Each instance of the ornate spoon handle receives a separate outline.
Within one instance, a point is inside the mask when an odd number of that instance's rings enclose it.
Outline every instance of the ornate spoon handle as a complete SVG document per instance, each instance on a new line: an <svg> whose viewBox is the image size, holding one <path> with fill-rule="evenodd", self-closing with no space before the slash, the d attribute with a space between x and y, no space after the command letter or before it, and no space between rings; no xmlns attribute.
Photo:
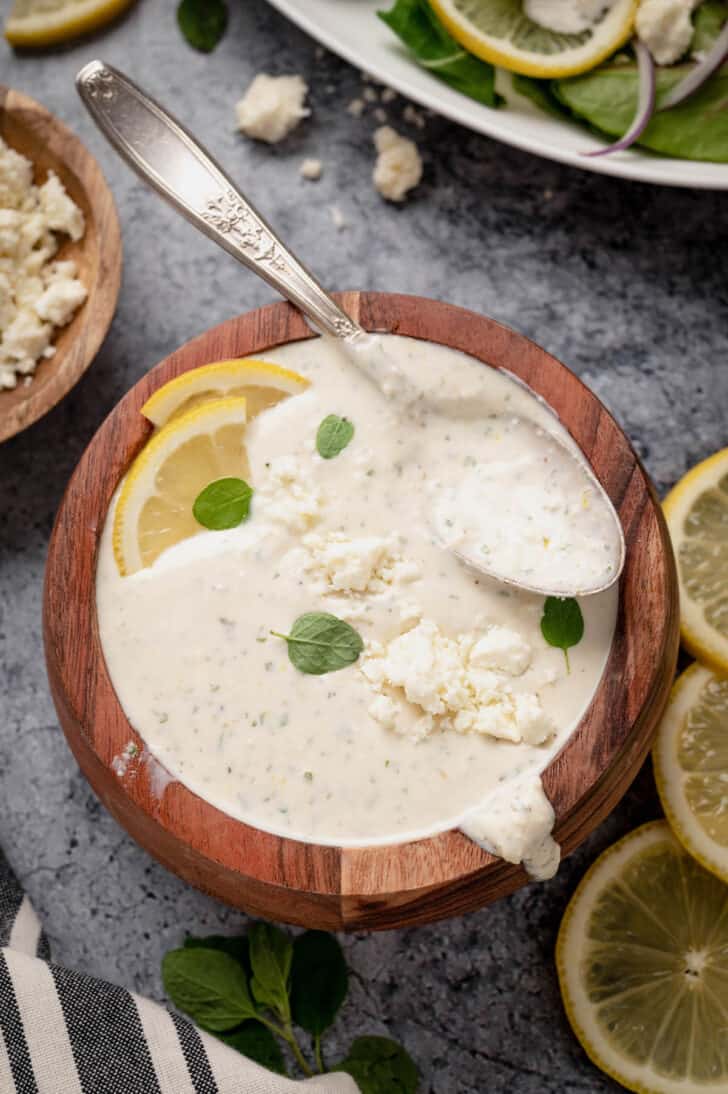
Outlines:
<svg viewBox="0 0 728 1094"><path fill-rule="evenodd" d="M308 270L291 253L223 171L181 125L118 70L96 59L85 66L76 76L77 89L87 109L109 141L136 172L200 230L260 276L305 313L315 327L342 339L355 340L366 333L342 311Z"/></svg>

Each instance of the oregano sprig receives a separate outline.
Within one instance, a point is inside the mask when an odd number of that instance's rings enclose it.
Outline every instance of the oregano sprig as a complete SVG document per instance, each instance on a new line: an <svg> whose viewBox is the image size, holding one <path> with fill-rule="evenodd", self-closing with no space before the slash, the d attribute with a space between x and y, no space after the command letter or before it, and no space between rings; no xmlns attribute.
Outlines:
<svg viewBox="0 0 728 1094"><path fill-rule="evenodd" d="M548 644L563 651L569 673L570 667L568 650L579 643L583 639L584 629L584 620L578 601L573 598L562 598L550 596L546 598L541 623L542 635Z"/></svg>

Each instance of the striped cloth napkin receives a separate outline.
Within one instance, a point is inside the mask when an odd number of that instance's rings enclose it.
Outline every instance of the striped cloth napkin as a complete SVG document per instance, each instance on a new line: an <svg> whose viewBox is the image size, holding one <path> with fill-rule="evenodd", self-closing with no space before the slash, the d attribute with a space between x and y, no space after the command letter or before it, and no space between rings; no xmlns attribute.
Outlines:
<svg viewBox="0 0 728 1094"><path fill-rule="evenodd" d="M0 1094L291 1094L306 1087L306 1094L357 1094L358 1088L349 1076L339 1073L299 1082L274 1075L184 1019L157 1004L111 984L50 963L50 946L32 906L0 851Z"/></svg>

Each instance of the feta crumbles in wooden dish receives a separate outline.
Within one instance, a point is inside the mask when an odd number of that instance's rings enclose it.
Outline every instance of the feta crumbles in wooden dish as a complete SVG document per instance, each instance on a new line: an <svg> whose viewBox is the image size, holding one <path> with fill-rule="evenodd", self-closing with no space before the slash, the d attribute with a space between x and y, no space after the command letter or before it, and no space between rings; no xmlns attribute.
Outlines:
<svg viewBox="0 0 728 1094"><path fill-rule="evenodd" d="M118 294L121 269L120 231L112 197L97 164L75 135L43 107L26 96L0 85L0 441L5 440L37 420L62 398L91 363L111 322Z"/></svg>

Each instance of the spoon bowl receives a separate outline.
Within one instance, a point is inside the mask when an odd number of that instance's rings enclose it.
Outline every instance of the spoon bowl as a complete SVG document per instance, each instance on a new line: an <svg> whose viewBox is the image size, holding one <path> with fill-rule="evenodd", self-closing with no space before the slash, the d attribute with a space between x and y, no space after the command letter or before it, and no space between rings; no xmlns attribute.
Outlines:
<svg viewBox="0 0 728 1094"><path fill-rule="evenodd" d="M188 370L219 359L267 356L274 361L277 346L314 337L298 310L279 303L228 321L177 350L135 385L100 427L71 479L57 517L50 544L44 592L44 637L49 680L58 715L70 746L93 788L122 826L155 857L193 885L253 914L324 929L379 929L407 926L470 911L517 889L529 880L523 869L494 858L453 827L419 839L367 846L334 846L292 840L233 819L174 780L148 751L126 716L111 685L99 639L95 579L101 533L112 496L152 429L139 410L157 388ZM670 690L678 649L678 601L674 561L660 506L646 474L623 432L596 397L563 365L526 338L486 317L435 301L383 293L347 293L336 302L367 330L391 332L445 345L517 377L551 405L607 491L623 526L627 550L614 637L600 685L576 730L544 771L544 787L556 813L555 837L568 855L617 804L644 760Z"/></svg>

